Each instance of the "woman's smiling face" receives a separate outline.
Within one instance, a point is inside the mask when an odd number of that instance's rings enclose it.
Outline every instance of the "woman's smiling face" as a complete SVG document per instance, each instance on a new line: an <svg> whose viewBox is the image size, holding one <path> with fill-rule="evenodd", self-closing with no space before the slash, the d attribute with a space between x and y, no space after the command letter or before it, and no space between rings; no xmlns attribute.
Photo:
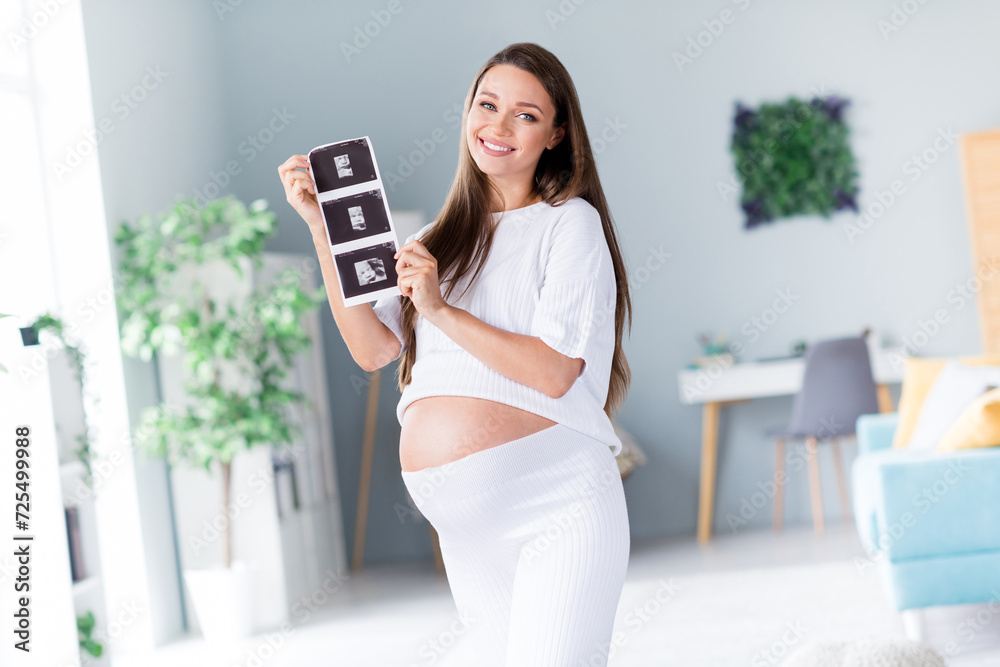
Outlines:
<svg viewBox="0 0 1000 667"><path fill-rule="evenodd" d="M548 93L534 75L511 65L495 65L484 74L474 96L467 120L466 138L472 157L482 171L491 176L506 178L520 175L532 178L540 156L545 149L554 147L563 137L564 129L553 127L555 109Z"/></svg>

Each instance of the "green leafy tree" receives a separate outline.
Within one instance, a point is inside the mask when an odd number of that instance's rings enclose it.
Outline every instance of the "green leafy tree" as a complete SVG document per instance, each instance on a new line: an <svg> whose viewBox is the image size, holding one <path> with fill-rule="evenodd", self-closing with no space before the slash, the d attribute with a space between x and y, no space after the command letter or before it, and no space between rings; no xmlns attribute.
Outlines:
<svg viewBox="0 0 1000 667"><path fill-rule="evenodd" d="M323 286L308 294L302 287L298 269L288 268L269 285L257 289L240 304L219 303L208 286L197 280L193 287L179 288L177 277L188 269L222 261L243 278L242 261L249 259L256 268L262 266L264 242L274 232L276 217L261 199L247 207L232 195L197 206L193 200L182 200L164 214L141 216L133 226L124 221L114 237L121 250L120 285L116 295L120 314L123 353L149 361L157 350L169 355L183 352L185 372L184 390L191 401L182 408L162 404L144 409L136 434L136 444L153 455L210 471L215 463L221 468L223 508L229 505L233 456L258 445L280 446L292 443L301 430L288 416L287 407L294 402L309 402L302 393L281 387L297 353L308 348L310 341L301 323L302 315L327 299ZM226 522L224 562L228 568L232 560L232 531ZM227 388L222 381L225 369L239 374L238 389Z"/></svg>

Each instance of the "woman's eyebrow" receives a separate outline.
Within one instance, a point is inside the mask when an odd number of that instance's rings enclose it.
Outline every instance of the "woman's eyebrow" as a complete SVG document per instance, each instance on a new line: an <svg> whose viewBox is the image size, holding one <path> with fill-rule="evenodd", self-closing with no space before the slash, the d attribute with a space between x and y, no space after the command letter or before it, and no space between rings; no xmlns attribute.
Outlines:
<svg viewBox="0 0 1000 667"><path fill-rule="evenodd" d="M514 106L531 107L538 110L539 112L544 113L542 109L538 106L534 104L527 102L519 102ZM480 91L479 95L483 95L491 97L495 99L500 99L497 95L491 92L487 91Z"/></svg>

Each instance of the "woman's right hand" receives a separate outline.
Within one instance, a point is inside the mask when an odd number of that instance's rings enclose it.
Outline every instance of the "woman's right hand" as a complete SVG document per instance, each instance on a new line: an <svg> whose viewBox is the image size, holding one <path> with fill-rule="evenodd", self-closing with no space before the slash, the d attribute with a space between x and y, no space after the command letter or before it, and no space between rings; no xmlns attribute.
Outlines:
<svg viewBox="0 0 1000 667"><path fill-rule="evenodd" d="M317 200L314 181L308 172L309 167L307 155L293 155L277 168L285 191L286 199L306 222L314 233L323 229L323 221L322 214ZM307 170L302 172L299 168Z"/></svg>

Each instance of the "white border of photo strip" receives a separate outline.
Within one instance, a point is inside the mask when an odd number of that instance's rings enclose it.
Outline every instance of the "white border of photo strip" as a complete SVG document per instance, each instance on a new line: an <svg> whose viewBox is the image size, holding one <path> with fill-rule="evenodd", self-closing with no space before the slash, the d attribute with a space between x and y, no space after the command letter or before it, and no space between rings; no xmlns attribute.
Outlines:
<svg viewBox="0 0 1000 667"><path fill-rule="evenodd" d="M314 147L308 154L309 174L315 185L315 178L312 172L312 154L319 150L343 144L348 144L362 140L366 142L376 174L375 180L370 180L352 185L320 192L317 184L317 199L324 221L324 227L331 250L337 275L341 298L348 307L379 300L384 297L401 295L398 285L394 283L380 290L369 292L348 298L345 296L343 282L337 259L345 253L389 243L398 251L399 246L396 232L381 176L370 137L364 136L330 143ZM391 231L380 234L334 245L330 235L330 227L323 204L327 202L379 189Z"/></svg>

